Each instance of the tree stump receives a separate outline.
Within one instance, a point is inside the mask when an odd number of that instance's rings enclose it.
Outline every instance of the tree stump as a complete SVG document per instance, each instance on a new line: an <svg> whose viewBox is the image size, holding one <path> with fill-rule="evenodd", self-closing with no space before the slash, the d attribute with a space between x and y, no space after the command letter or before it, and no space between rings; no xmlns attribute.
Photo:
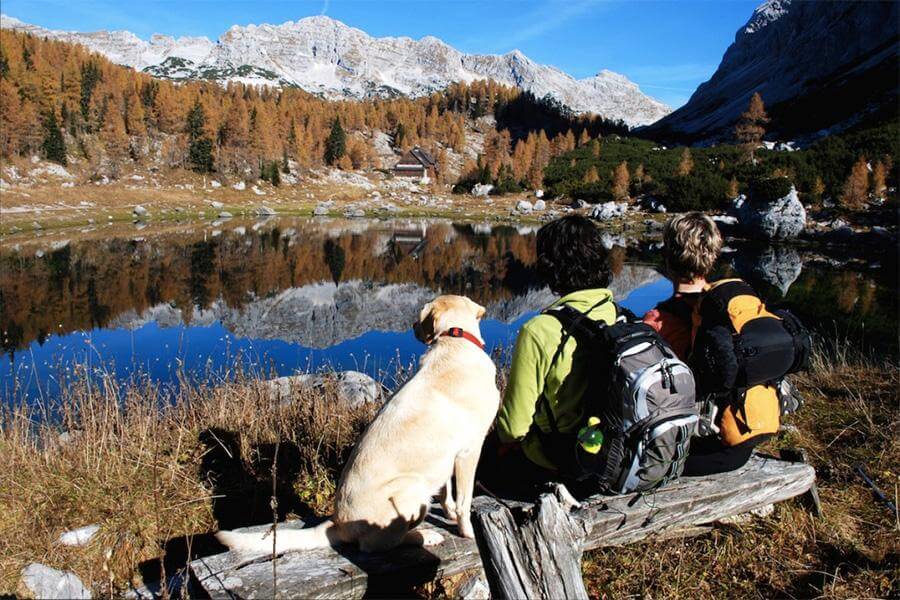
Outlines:
<svg viewBox="0 0 900 600"><path fill-rule="evenodd" d="M571 513L570 497L563 486L558 485L553 493L542 494L534 505L509 505L496 500L486 500L479 511L473 513L473 524L483 564L493 598L504 599L537 598L588 598L581 572L582 545L588 530L587 522Z"/></svg>

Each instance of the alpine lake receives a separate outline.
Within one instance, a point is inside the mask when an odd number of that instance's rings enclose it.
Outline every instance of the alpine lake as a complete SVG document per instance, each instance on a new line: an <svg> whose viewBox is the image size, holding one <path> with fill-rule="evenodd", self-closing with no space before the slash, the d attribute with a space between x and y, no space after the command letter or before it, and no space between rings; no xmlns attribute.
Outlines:
<svg viewBox="0 0 900 600"><path fill-rule="evenodd" d="M426 348L414 338L411 327L423 305L438 294L465 294L488 308L481 327L488 349L502 362L513 347L518 328L556 298L539 281L534 270L536 225L462 223L440 220L378 220L278 217L261 220L108 225L8 235L0 244L0 395L5 405L55 397L78 372L111 375L122 382L145 377L172 391L184 381L214 384L239 372L269 377L325 370L361 370L392 388L398 372L409 368ZM768 245L729 239L717 274L748 279L769 304L789 307L827 343L850 342L869 351L897 355L898 308L896 256L849 257L848 248L817 248L800 245ZM606 235L614 274L610 288L620 303L640 315L672 292L671 284L662 277L659 230L631 237Z"/></svg>

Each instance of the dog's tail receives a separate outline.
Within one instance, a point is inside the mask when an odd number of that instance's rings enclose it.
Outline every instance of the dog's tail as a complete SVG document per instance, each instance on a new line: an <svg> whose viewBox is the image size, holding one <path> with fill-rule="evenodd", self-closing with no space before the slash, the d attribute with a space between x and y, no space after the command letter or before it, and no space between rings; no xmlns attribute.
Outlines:
<svg viewBox="0 0 900 600"><path fill-rule="evenodd" d="M289 551L324 548L339 542L333 521L329 519L315 527L302 529L277 529L274 553L278 554ZM243 553L273 553L272 531L248 533L229 531L219 531L214 535L217 539L231 550Z"/></svg>

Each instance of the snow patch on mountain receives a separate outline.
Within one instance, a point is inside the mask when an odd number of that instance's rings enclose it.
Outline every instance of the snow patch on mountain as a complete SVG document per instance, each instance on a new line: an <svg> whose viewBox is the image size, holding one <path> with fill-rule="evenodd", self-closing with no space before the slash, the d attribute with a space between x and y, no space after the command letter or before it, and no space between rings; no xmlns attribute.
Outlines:
<svg viewBox="0 0 900 600"><path fill-rule="evenodd" d="M638 86L620 74L604 70L590 78L578 80L554 67L536 63L517 50L501 55L464 54L432 35L416 40L406 37L377 38L323 15L278 24L232 26L216 42L200 37L175 38L156 34L146 41L127 31L102 31L87 33L49 30L0 14L2 28L15 29L50 38L79 43L117 63L167 79L201 79L296 87L333 99L405 96L418 97L446 88L451 83L489 79L529 91L537 97L553 99L577 113L593 113L634 126L652 123L672 111L668 106L642 93Z"/></svg>

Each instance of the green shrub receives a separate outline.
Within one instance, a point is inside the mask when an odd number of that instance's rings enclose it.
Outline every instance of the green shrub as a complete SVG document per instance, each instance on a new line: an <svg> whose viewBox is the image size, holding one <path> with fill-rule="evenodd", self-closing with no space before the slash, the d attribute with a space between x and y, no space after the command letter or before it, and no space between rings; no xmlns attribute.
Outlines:
<svg viewBox="0 0 900 600"><path fill-rule="evenodd" d="M665 182L666 192L662 194L664 202L668 209L675 212L698 211L708 211L720 209L727 195L728 187L728 181L720 175L709 173L699 173L694 175L668 178Z"/></svg>
<svg viewBox="0 0 900 600"><path fill-rule="evenodd" d="M772 178L758 179L751 182L749 190L749 200L754 203L764 204L768 204L785 196L789 193L793 183L785 177L774 177Z"/></svg>

